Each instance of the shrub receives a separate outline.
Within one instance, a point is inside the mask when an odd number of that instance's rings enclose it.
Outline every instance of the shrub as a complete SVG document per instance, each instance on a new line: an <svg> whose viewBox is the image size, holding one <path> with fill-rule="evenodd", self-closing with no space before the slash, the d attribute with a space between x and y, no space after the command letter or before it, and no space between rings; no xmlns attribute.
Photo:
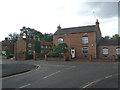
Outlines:
<svg viewBox="0 0 120 90"><path fill-rule="evenodd" d="M9 57L10 58L14 57L14 54L10 54Z"/></svg>
<svg viewBox="0 0 120 90"><path fill-rule="evenodd" d="M60 54L55 52L48 52L47 56L50 57L64 57Z"/></svg>

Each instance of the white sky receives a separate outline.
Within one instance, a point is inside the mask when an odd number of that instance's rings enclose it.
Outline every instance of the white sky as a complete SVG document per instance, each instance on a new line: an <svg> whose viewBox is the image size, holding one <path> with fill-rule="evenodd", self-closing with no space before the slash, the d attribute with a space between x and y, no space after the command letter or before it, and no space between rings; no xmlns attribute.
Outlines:
<svg viewBox="0 0 120 90"><path fill-rule="evenodd" d="M97 7L93 5L94 6L89 6L88 0L82 2L79 0L1 0L0 3L0 41L3 40L5 40L3 39L9 35L7 34L13 33L15 32L19 34L20 32L20 30L23 26L33 28L43 33L54 33L56 30L58 25L60 24L62 28L75 27L79 26L94 25L95 23L95 17L98 18L98 19L100 23L100 27L102 34L102 36L108 35L111 36L118 33L118 16L113 15L113 16L108 17L104 17L111 13L114 13L115 10L114 9L110 11L109 10L109 4L108 7L106 6L107 11L110 13L104 12L101 11L105 9L101 9L101 7ZM100 17L100 13L102 15L104 13L103 17L101 16ZM95 12L95 16L94 17L93 11ZM114 0L110 0L112 1ZM119 0L115 0L117 1ZM102 5L104 5L103 3Z"/></svg>

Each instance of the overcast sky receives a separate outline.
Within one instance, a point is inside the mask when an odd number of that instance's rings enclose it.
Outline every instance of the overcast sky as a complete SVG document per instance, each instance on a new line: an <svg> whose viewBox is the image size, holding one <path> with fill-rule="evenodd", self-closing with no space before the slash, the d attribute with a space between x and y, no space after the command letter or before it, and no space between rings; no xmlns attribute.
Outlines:
<svg viewBox="0 0 120 90"><path fill-rule="evenodd" d="M0 27L1 31L0 36L0 41L7 37L9 33L13 33L15 32L19 34L20 33L20 29L24 26L28 27L33 28L43 33L54 33L56 30L58 25L60 24L62 28L75 27L79 26L94 25L96 20L94 19L98 19L100 23L100 27L102 34L102 36L106 36L107 35L111 36L118 33L118 0L115 1L117 2L111 2L114 0L112 0L108 2L99 2L95 0L93 1L95 2L88 2L88 0L81 2L81 0L1 0L0 3Z"/></svg>

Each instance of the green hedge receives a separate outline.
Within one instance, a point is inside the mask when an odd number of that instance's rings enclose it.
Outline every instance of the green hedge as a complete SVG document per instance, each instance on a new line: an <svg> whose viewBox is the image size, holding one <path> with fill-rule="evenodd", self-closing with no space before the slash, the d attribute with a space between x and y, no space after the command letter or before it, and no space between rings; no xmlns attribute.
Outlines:
<svg viewBox="0 0 120 90"><path fill-rule="evenodd" d="M47 57L64 57L62 55L55 52L48 52Z"/></svg>

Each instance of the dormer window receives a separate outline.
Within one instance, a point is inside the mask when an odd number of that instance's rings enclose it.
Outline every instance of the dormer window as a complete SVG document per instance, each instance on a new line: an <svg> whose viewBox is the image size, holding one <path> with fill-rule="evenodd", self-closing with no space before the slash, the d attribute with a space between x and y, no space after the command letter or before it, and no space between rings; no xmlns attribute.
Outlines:
<svg viewBox="0 0 120 90"><path fill-rule="evenodd" d="M88 36L83 36L82 39L82 44L88 44Z"/></svg>
<svg viewBox="0 0 120 90"><path fill-rule="evenodd" d="M63 38L59 38L58 40L58 44L64 43L63 42Z"/></svg>

